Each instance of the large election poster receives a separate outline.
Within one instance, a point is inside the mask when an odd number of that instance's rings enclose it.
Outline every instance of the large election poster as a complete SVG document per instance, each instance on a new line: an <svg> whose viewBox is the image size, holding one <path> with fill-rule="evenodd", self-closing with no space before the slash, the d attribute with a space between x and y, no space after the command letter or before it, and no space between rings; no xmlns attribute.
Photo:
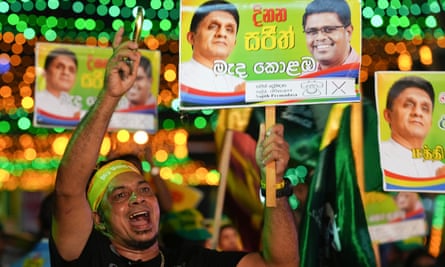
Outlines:
<svg viewBox="0 0 445 267"><path fill-rule="evenodd" d="M445 88L444 72L414 71L407 72L397 71L377 71L375 75L375 93L378 112L379 142L380 159L384 178L384 189L388 191L444 192L445 192L445 152L444 148L445 142L444 136L445 132L445 93L442 88Z"/></svg>
<svg viewBox="0 0 445 267"><path fill-rule="evenodd" d="M223 5L221 1L181 0L180 33L179 97L181 109L222 108L233 107L350 102L360 102L360 94L358 86L361 54L361 15L360 0L326 0L322 1L294 0L263 0L259 1L245 0L230 1Z"/></svg>
<svg viewBox="0 0 445 267"><path fill-rule="evenodd" d="M42 127L53 127L74 128L93 104L98 94L104 85L104 78L107 61L112 53L112 48L52 43L40 43L36 43L36 70L35 107L33 121L35 126ZM132 71L137 71L137 77L133 86L121 99L112 117L109 128L114 129L143 130L154 133L157 129L157 98L159 87L160 61L160 51L140 50L142 56L139 68Z"/></svg>

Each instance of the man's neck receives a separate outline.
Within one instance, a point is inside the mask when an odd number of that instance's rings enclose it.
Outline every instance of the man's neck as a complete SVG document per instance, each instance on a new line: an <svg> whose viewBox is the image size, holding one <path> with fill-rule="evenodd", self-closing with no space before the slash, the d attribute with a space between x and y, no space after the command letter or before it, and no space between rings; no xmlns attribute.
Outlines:
<svg viewBox="0 0 445 267"><path fill-rule="evenodd" d="M56 89L48 88L47 87L47 91L55 97L58 98L61 96L61 91Z"/></svg>
<svg viewBox="0 0 445 267"><path fill-rule="evenodd" d="M319 62L320 70L323 70L343 65L347 60L352 51L352 47L350 45L348 51L343 58L339 60L339 61L332 64L326 65L325 65L321 62Z"/></svg>
<svg viewBox="0 0 445 267"><path fill-rule="evenodd" d="M135 261L141 261L143 262L151 260L158 256L160 252L158 242L154 243L153 245L148 248L139 250L133 249L128 248L121 245L112 241L111 248L115 253L130 260Z"/></svg>
<svg viewBox="0 0 445 267"><path fill-rule="evenodd" d="M408 149L421 148L422 148L423 144L423 139L419 138L413 138L408 140L408 139L393 134L391 137L393 140L402 146Z"/></svg>
<svg viewBox="0 0 445 267"><path fill-rule="evenodd" d="M199 63L212 70L215 59L208 59L204 57L197 55L194 54L192 59Z"/></svg>

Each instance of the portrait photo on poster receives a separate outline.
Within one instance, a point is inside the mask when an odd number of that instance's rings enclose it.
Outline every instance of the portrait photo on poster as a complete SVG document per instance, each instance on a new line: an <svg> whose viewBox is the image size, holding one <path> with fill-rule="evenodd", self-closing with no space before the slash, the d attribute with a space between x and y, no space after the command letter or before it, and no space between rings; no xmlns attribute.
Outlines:
<svg viewBox="0 0 445 267"><path fill-rule="evenodd" d="M72 45L53 43L38 43L36 45L36 64L35 108L33 120L34 125L38 127L54 127L75 128L86 112L94 103L99 92L103 89L106 62L112 52L112 48L104 48L80 45ZM140 64L137 70L137 78L130 90L121 99L112 117L110 124L110 129L145 130L154 133L157 129L157 99L159 87L160 62L161 58L159 51L140 49L142 55Z"/></svg>
<svg viewBox="0 0 445 267"><path fill-rule="evenodd" d="M445 94L441 91L445 84L443 78L444 72L414 71L407 72L385 71L377 71L375 75L375 91L378 115L380 159L383 173L385 190L392 191L445 192L445 157L444 148L445 142L443 138L445 129Z"/></svg>
<svg viewBox="0 0 445 267"><path fill-rule="evenodd" d="M361 100L358 87L361 49L361 14L360 1L352 0L284 0L279 2L270 0L255 1L241 0L225 1L181 0L179 87L180 109L193 109L321 103L357 102Z"/></svg>

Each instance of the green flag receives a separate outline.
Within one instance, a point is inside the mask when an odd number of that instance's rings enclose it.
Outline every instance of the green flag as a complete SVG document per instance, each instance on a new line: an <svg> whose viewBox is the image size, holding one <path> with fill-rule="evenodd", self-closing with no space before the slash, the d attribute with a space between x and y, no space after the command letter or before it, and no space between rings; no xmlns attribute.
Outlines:
<svg viewBox="0 0 445 267"><path fill-rule="evenodd" d="M351 107L347 107L340 112L336 109L339 105L335 105L331 112L337 112L337 119L333 116L326 126L335 128L326 130L324 139L330 141L322 143L319 160L313 177L310 186L307 201L306 211L301 222L300 235L300 254L302 267L341 266L349 266L372 267L377 266L368 229L365 215L358 186L351 143L350 130L350 119Z"/></svg>

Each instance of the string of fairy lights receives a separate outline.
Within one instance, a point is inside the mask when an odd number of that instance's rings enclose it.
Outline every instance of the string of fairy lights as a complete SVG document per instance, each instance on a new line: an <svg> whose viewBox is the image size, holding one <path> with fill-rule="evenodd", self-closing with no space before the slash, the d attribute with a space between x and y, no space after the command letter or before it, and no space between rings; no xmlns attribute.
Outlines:
<svg viewBox="0 0 445 267"><path fill-rule="evenodd" d="M144 148L149 146L156 163L164 168L161 173L164 177L178 183L217 184L218 178L214 171L188 158L187 142L190 132L211 132L217 112L213 110L196 111L184 113L178 110L178 95L177 70L179 55L179 34L180 0L89 0L79 1L57 0L0 0L0 190L13 190L19 188L26 190L45 190L52 186L56 169L71 132L62 128L35 128L32 123L34 103L33 94L35 78L34 51L36 42L52 42L100 46L109 46L115 31L122 26L128 34L132 31L135 6L143 6L145 13L142 34L144 48L162 51L160 86L158 100L160 117L159 124L160 131L153 136L139 132L133 133L123 130L111 133L106 138L101 152L104 156L114 147L131 142ZM436 53L445 47L443 12L445 1L429 0L363 0L362 4L362 66L360 77L364 97L371 96L373 89L373 73L378 70L441 69Z"/></svg>

